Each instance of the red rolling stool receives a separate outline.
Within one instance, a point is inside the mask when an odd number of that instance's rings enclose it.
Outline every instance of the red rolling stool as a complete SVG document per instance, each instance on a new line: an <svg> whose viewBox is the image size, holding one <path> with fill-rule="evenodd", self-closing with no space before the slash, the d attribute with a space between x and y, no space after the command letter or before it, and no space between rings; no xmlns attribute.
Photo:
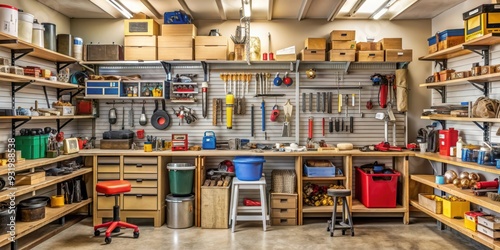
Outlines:
<svg viewBox="0 0 500 250"><path fill-rule="evenodd" d="M107 244L111 243L111 234L115 229L119 229L121 227L134 229L133 235L134 239L139 237L139 230L138 226L131 224L126 222L120 221L119 215L119 211L118 198L119 194L129 192L131 189L131 185L128 181L120 180L115 180L111 181L106 181L100 182L96 184L96 190L98 193L102 193L108 196L115 196L115 204L113 207L113 220L99 225L94 226L94 235L99 236L101 232L97 229L104 228L108 228L105 232L105 243Z"/></svg>

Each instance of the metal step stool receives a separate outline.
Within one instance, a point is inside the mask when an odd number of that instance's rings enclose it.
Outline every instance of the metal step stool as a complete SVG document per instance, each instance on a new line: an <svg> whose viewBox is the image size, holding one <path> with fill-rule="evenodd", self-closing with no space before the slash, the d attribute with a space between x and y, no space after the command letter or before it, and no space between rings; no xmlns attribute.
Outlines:
<svg viewBox="0 0 500 250"><path fill-rule="evenodd" d="M333 197L334 201L332 216L331 220L328 221L327 231L329 231L332 238L334 235L334 230L338 229L342 229L342 235L345 235L346 230L350 228L351 236L354 236L354 232L352 219L348 205L347 198L349 196L351 196L351 189L328 189L328 195ZM336 218L338 201L339 198L342 199L342 216L339 223L337 224ZM347 219L345 218L347 214Z"/></svg>
<svg viewBox="0 0 500 250"><path fill-rule="evenodd" d="M266 181L264 177L262 177L257 181L241 181L235 176L232 183L231 202L230 216L231 230L234 233L235 226L237 221L258 221L262 220L263 224L263 230L266 231L266 221L269 220L266 198ZM260 190L260 198L261 206L238 206L239 191L240 189L245 190ZM238 212L247 213L260 213L260 215L238 215Z"/></svg>

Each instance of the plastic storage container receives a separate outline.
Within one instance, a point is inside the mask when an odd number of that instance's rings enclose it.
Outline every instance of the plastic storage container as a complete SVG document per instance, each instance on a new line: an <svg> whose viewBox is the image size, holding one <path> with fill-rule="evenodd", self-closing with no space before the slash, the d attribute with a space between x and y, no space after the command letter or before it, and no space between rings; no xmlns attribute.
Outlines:
<svg viewBox="0 0 500 250"><path fill-rule="evenodd" d="M33 25L34 17L32 14L24 12L19 12L18 17L19 18L18 25L18 38L26 42L31 43L32 41L32 37Z"/></svg>
<svg viewBox="0 0 500 250"><path fill-rule="evenodd" d="M324 161L326 166L326 164L330 165L328 167L324 166L319 167L317 166L310 166L308 161L307 163L307 160L304 164L303 171L304 171L304 175L308 177L335 177L336 175L336 168L332 163L328 161Z"/></svg>
<svg viewBox="0 0 500 250"><path fill-rule="evenodd" d="M12 6L4 4L0 4L0 21L2 24L0 27L0 31L7 34L17 37L18 35L18 9Z"/></svg>
<svg viewBox="0 0 500 250"><path fill-rule="evenodd" d="M257 181L261 178L263 169L263 164L265 160L263 156L236 156L233 161L235 168L235 172L236 176L239 180L246 181Z"/></svg>
<svg viewBox="0 0 500 250"><path fill-rule="evenodd" d="M400 173L394 170L390 170L394 173L390 174L368 174L366 173L358 167L356 167L356 197L368 208L392 208L396 207L397 190L397 186L398 180Z"/></svg>
<svg viewBox="0 0 500 250"><path fill-rule="evenodd" d="M167 167L169 174L170 190L173 196L182 196L189 195L192 193L194 178L194 171L196 167L191 164L185 163L168 163Z"/></svg>
<svg viewBox="0 0 500 250"><path fill-rule="evenodd" d="M29 159L35 159L42 158L46 157L46 151L48 143L48 135L33 135L31 136L16 136L15 138L16 150L21 151L22 158Z"/></svg>
<svg viewBox="0 0 500 250"><path fill-rule="evenodd" d="M439 154L442 155L446 156L450 156L450 147L455 147L458 140L458 130L452 129L454 128L450 128L446 130L439 130Z"/></svg>
<svg viewBox="0 0 500 250"><path fill-rule="evenodd" d="M188 228L194 226L194 194L186 197L176 197L172 195L167 195L166 199L167 215L167 227L175 229Z"/></svg>
<svg viewBox="0 0 500 250"><path fill-rule="evenodd" d="M32 43L39 46L40 47L44 48L44 27L35 20L35 21L33 24L32 39Z"/></svg>

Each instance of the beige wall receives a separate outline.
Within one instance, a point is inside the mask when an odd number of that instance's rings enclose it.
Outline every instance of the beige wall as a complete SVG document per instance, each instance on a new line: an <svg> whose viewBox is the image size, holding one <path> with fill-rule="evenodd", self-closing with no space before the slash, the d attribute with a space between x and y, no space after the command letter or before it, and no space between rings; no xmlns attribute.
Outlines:
<svg viewBox="0 0 500 250"><path fill-rule="evenodd" d="M71 19L71 27L72 35L83 38L85 44L94 43L107 44L111 44L113 43L123 45L124 29L124 24L123 20L119 19Z"/></svg>
<svg viewBox="0 0 500 250"><path fill-rule="evenodd" d="M433 34L439 31L442 31L448 29L452 29L463 28L463 18L462 14L465 12L470 10L482 4L487 4L491 3L491 0L468 0L444 12L432 19L432 30Z"/></svg>
<svg viewBox="0 0 500 250"><path fill-rule="evenodd" d="M33 14L39 23L44 22L48 22L56 24L56 30L57 34L64 33L70 33L70 19L56 11L40 3L35 0L3 0L2 3L14 6L28 13Z"/></svg>

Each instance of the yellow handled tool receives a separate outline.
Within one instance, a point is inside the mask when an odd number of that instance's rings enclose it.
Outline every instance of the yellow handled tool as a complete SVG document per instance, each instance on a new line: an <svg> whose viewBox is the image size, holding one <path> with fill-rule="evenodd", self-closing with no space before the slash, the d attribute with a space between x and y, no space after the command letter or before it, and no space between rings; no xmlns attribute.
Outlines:
<svg viewBox="0 0 500 250"><path fill-rule="evenodd" d="M227 129L232 129L232 119L233 111L234 99L234 95L231 93L230 93L226 95L226 119Z"/></svg>

